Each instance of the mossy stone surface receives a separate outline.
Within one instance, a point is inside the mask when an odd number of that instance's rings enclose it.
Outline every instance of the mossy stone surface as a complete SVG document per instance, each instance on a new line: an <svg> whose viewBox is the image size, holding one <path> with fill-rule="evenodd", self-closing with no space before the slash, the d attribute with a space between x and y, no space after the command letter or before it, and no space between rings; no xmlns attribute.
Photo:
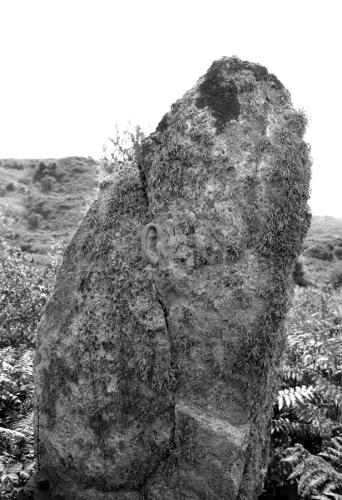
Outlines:
<svg viewBox="0 0 342 500"><path fill-rule="evenodd" d="M139 164L123 167L101 185L99 196L85 217L67 249L57 277L55 289L37 333L36 372L38 407L36 418L40 464L50 472L54 489L68 500L147 499L221 499L244 500L258 498L268 455L268 431L280 357L285 344L284 323L292 290L292 270L310 221L308 206L310 171L309 148L303 140L306 118L293 109L288 90L264 67L231 57L215 61L207 73L166 114L154 133L145 140ZM145 259L139 242L143 228L151 222L160 228L157 241L158 263L152 266Z"/></svg>

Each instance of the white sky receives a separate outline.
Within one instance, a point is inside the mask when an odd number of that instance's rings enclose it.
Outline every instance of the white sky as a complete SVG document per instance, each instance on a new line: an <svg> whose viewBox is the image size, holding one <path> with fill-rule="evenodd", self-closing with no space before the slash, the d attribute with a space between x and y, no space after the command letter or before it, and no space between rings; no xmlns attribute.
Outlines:
<svg viewBox="0 0 342 500"><path fill-rule="evenodd" d="M115 123L123 127L129 122L139 124L148 132L152 131L173 102L184 94L218 57L234 55L264 65L282 81L291 93L295 107L304 109L310 118L307 139L311 144L314 163L311 206L314 214L342 216L342 175L340 135L340 122L342 117L341 90L341 0L195 0L0 0L0 157L32 158L77 155L101 157L102 146L113 133Z"/></svg>

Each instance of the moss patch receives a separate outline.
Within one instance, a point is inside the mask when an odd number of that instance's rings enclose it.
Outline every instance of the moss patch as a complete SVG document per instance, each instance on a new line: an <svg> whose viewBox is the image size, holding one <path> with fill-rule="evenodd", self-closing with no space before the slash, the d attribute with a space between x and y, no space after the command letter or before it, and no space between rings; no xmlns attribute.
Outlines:
<svg viewBox="0 0 342 500"><path fill-rule="evenodd" d="M231 120L238 120L240 113L240 104L237 95L237 89L233 80L227 81L222 72L222 63L218 64L215 61L207 73L205 79L199 88L200 94L196 102L197 108L203 108L207 106L211 109L216 120L216 128L217 134L221 134L227 122Z"/></svg>

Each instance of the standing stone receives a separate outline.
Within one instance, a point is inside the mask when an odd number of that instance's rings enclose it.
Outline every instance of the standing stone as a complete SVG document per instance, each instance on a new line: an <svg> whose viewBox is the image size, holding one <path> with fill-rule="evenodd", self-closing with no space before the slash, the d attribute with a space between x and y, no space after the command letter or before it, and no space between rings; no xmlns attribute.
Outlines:
<svg viewBox="0 0 342 500"><path fill-rule="evenodd" d="M310 165L308 145L302 139L306 123L305 117L293 109L288 91L266 68L234 58L216 60L196 85L171 107L153 134L144 141L138 165L126 165L102 184L99 195L66 250L52 296L37 333L36 370L37 405L36 420L39 466L47 476L53 494L59 494L68 500L94 500L253 499L259 496L268 456L269 430L277 371L285 340L284 321L291 294L293 266L311 219L306 205L309 194Z"/></svg>

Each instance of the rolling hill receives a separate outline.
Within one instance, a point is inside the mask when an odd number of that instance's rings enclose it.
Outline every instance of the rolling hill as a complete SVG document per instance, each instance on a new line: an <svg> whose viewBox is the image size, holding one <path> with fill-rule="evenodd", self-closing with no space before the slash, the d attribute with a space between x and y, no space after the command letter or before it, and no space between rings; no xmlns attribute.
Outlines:
<svg viewBox="0 0 342 500"><path fill-rule="evenodd" d="M18 246L25 252L43 255L53 251L54 247L59 244L64 245L71 237L87 208L97 195L98 185L98 163L91 158L72 157L57 159L22 160L6 159L0 160L0 233L11 244Z"/></svg>

